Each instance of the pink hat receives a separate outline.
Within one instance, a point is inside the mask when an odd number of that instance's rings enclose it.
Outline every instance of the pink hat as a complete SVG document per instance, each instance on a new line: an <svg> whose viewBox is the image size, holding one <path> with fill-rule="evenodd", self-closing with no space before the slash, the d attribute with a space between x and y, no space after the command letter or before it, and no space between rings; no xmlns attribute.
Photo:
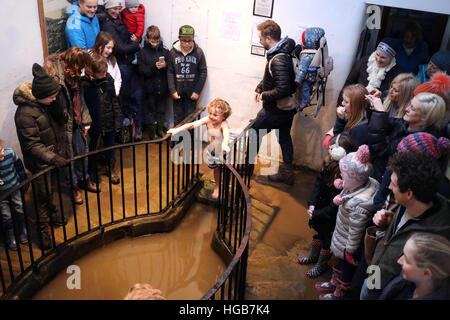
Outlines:
<svg viewBox="0 0 450 320"><path fill-rule="evenodd" d="M367 145L361 145L356 152L350 153L343 158L339 162L339 166L344 183L343 185L344 189L349 190L353 190L361 186L366 183L373 171L373 168L370 162L370 154L369 149Z"/></svg>

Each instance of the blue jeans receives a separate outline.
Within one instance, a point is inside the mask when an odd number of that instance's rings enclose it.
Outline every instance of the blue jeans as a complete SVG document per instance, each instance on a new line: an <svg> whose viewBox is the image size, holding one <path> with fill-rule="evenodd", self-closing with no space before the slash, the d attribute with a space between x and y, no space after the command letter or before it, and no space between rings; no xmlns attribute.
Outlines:
<svg viewBox="0 0 450 320"><path fill-rule="evenodd" d="M191 100L190 97L186 96L182 94L181 99L175 100L173 100L174 125L176 126L178 124L188 116L194 112L196 108L197 101Z"/></svg>
<svg viewBox="0 0 450 320"><path fill-rule="evenodd" d="M24 214L23 210L23 206L22 202L21 193L20 189L12 193L11 197L4 200L0 202L0 211L3 224L6 229L10 228L12 227L12 223L11 208L13 208L13 211L17 214L23 215Z"/></svg>
<svg viewBox="0 0 450 320"><path fill-rule="evenodd" d="M120 70L122 78L122 84L119 96L120 101L123 115L130 119L134 119L135 124L137 129L141 129L143 122L142 106L143 102L143 92L140 81L136 65L128 64L126 65L119 65Z"/></svg>
<svg viewBox="0 0 450 320"><path fill-rule="evenodd" d="M89 179L88 168L88 160L86 156L85 158L71 162L72 168L72 172L73 184L75 184L80 180ZM78 127L72 132L72 140L73 156L81 155L86 153L88 151L87 148L86 142L82 135L81 129Z"/></svg>
<svg viewBox="0 0 450 320"><path fill-rule="evenodd" d="M256 120L252 128L256 130L258 139L258 146L257 150L259 150L263 136L259 131L259 129L267 129L267 134L273 129L279 129L277 137L282 151L283 161L286 164L292 164L293 158L293 148L292 139L290 133L294 114L278 114L272 113L263 108L258 112Z"/></svg>

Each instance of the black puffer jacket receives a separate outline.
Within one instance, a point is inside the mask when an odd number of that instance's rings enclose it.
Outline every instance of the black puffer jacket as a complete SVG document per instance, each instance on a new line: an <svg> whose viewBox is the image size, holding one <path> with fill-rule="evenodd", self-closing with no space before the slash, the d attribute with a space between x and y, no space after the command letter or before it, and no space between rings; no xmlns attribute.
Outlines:
<svg viewBox="0 0 450 320"><path fill-rule="evenodd" d="M106 78L99 80L84 78L82 82L82 85L84 93L84 97L92 119L91 127L89 132L96 133L102 133L113 132L122 127L122 121L123 119L118 99L115 92L114 81L110 74L108 72Z"/></svg>
<svg viewBox="0 0 450 320"><path fill-rule="evenodd" d="M288 38L282 40L279 44L279 48L267 55L267 61L263 78L255 90L258 93L262 93L263 107L273 113L284 114L295 114L296 110L284 111L277 108L276 101L295 92L296 88L295 81L295 74L293 68L292 60L289 54L295 49L295 40ZM269 63L272 58L274 59L270 64L271 66L272 76L269 71Z"/></svg>
<svg viewBox="0 0 450 320"><path fill-rule="evenodd" d="M60 131L55 130L56 124L48 114L47 107L37 102L31 91L32 82L22 84L14 90L13 101L18 107L15 114L15 121L17 133L21 148L26 168L33 173L37 173L51 165L54 158L58 155L64 154L62 144L58 143L58 139L64 140L65 131L63 126Z"/></svg>
<svg viewBox="0 0 450 320"><path fill-rule="evenodd" d="M116 19L112 18L109 14L105 12L104 14L99 15L100 27L102 31L109 32L113 37L116 43L116 55L117 61L119 65L129 64L132 62L134 53L139 52L139 44L136 42L132 42L130 38L130 34L126 26L122 21L120 16Z"/></svg>
<svg viewBox="0 0 450 320"><path fill-rule="evenodd" d="M149 42L145 41L144 46L139 52L138 61L138 69L142 79L143 87L145 94L167 95L169 91L168 89L167 72L167 67L169 59L169 50L164 47L162 40L155 49L153 48ZM162 55L165 57L166 64L166 68L160 69L156 68L156 63Z"/></svg>

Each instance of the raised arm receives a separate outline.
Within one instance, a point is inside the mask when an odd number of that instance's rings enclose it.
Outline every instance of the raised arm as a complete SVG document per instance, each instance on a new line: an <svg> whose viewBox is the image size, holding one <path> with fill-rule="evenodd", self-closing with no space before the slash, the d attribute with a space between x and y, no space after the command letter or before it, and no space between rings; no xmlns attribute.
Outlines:
<svg viewBox="0 0 450 320"><path fill-rule="evenodd" d="M207 116L205 117L193 122L187 123L179 127L173 128L167 131L168 134L174 135L180 132L185 130L189 130L203 125L206 124L209 119L209 117Z"/></svg>

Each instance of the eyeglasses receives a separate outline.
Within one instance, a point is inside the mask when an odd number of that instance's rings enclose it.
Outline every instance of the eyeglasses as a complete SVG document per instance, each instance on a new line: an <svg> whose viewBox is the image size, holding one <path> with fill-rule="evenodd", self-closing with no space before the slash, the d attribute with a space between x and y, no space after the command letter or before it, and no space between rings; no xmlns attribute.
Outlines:
<svg viewBox="0 0 450 320"><path fill-rule="evenodd" d="M183 39L183 40L180 39L181 42L188 43L194 42L194 40L190 39L192 40L187 40Z"/></svg>

